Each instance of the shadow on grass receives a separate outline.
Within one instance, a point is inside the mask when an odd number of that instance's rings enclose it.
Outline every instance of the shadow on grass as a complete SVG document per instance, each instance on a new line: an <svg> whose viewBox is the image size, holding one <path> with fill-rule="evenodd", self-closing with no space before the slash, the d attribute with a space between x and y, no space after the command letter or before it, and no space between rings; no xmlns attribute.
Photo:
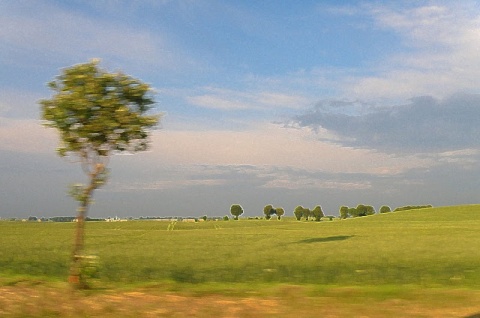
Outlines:
<svg viewBox="0 0 480 318"><path fill-rule="evenodd" d="M353 235L349 236L344 235L342 236L338 236L322 237L306 239L298 241L297 243L323 243L328 242L341 241L346 240L353 237Z"/></svg>

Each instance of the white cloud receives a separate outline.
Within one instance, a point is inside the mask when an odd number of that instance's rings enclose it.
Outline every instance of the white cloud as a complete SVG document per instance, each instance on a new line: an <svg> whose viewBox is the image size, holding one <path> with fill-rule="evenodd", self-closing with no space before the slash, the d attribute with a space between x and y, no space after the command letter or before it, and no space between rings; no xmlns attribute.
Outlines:
<svg viewBox="0 0 480 318"><path fill-rule="evenodd" d="M3 150L11 151L26 154L47 154L49 153L54 154L57 144L58 137L55 134L55 130L42 127L39 120L13 119L4 118L0 117L0 151Z"/></svg>
<svg viewBox="0 0 480 318"><path fill-rule="evenodd" d="M205 108L224 110L240 110L255 109L253 110L289 108L290 109L298 109L310 104L311 101L306 97L298 94L290 94L273 91L245 91L235 90L213 87L206 87L200 89L203 93L188 97L187 101L193 105Z"/></svg>
<svg viewBox="0 0 480 318"><path fill-rule="evenodd" d="M198 131L159 131L154 133L152 140L152 150L148 155L152 160L166 164L174 164L239 165L295 167L317 171L360 173L396 174L414 167L430 165L431 161L413 156L396 157L373 151L343 147L326 142L319 141L314 133L308 128L291 128L287 129L277 125L265 123L247 131Z"/></svg>
<svg viewBox="0 0 480 318"><path fill-rule="evenodd" d="M478 92L480 72L480 17L477 11L462 2L444 6L437 5L397 9L381 6L370 6L370 12L380 28L394 31L403 38L405 49L373 67L374 75L346 77L344 81L346 95L364 99L389 98L408 98L421 95L429 95L441 97L460 91Z"/></svg>
<svg viewBox="0 0 480 318"><path fill-rule="evenodd" d="M149 182L144 182L140 181L134 182L114 182L111 184L109 184L106 190L110 192L123 192L140 191L151 190L155 191L160 190L179 189L191 187L202 186L216 186L223 185L227 182L224 180L218 179L210 179L206 179L196 180L189 179L175 180L160 180Z"/></svg>
<svg viewBox="0 0 480 318"><path fill-rule="evenodd" d="M466 149L455 151L451 151L445 152L438 154L438 159L440 163L456 164L466 168L474 166L477 166L480 159L480 151L476 149L470 148L471 149Z"/></svg>
<svg viewBox="0 0 480 318"><path fill-rule="evenodd" d="M298 179L294 176L282 179L277 179L269 181L262 187L267 188L282 188L291 190L306 189L330 189L353 190L362 190L371 188L371 183L367 181L363 182L352 182L344 181L328 180L324 180L313 178L309 178L303 177Z"/></svg>
<svg viewBox="0 0 480 318"><path fill-rule="evenodd" d="M192 189L196 187L216 187L245 186L269 189L286 189L290 190L309 189L318 189L361 190L369 189L373 186L369 180L360 180L357 174L338 174L315 171L298 168L264 165L205 165L191 164L189 165L169 165L160 167L153 167L147 172L138 173L137 169L133 168L136 172L135 178L122 181L118 179L118 174L115 181L108 185L105 190L111 192L122 192L152 190ZM115 170L124 170L119 168L126 164L116 163Z"/></svg>
<svg viewBox="0 0 480 318"><path fill-rule="evenodd" d="M297 109L302 108L310 103L309 99L303 96L297 95L291 95L283 93L273 92L261 92L256 99L257 101L263 105L270 105L276 107L281 107L293 109Z"/></svg>
<svg viewBox="0 0 480 318"><path fill-rule="evenodd" d="M252 104L245 100L241 100L237 99L236 100L212 95L201 95L197 96L194 96L187 99L190 103L196 106L213 109L226 110L242 110L256 108L256 106Z"/></svg>
<svg viewBox="0 0 480 318"><path fill-rule="evenodd" d="M449 46L463 42L465 32L473 24L468 21L468 12L465 11L466 8L457 4L451 7L436 5L429 5L411 8L404 8L397 10L385 7L378 7L373 9L372 12L380 25L384 27L391 28L398 32L402 33L409 41L409 45L429 48L433 44L447 45Z"/></svg>
<svg viewBox="0 0 480 318"><path fill-rule="evenodd" d="M0 90L0 116L18 118L38 118L39 114L40 108L37 101L42 97L40 95L27 90L9 88L5 88Z"/></svg>

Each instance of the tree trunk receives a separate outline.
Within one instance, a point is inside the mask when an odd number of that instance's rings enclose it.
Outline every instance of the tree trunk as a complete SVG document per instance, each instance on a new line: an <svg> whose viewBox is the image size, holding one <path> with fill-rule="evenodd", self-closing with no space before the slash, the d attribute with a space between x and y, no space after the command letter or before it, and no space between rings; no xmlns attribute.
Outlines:
<svg viewBox="0 0 480 318"><path fill-rule="evenodd" d="M72 287L79 289L84 289L88 287L85 279L82 275L82 268L84 241L85 221L93 192L97 187L98 176L104 172L105 166L102 164L96 164L95 169L89 176L90 178L90 184L84 190L84 194L77 210L76 227L74 243L72 254L70 272L68 280Z"/></svg>

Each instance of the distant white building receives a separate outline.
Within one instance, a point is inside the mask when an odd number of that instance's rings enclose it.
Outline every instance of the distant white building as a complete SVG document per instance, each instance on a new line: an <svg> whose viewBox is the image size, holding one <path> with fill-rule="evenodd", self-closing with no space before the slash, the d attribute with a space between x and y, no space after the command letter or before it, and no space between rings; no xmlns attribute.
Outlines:
<svg viewBox="0 0 480 318"><path fill-rule="evenodd" d="M113 217L115 218L106 218L105 221L108 222L124 222L129 220L126 219L121 219L117 216Z"/></svg>

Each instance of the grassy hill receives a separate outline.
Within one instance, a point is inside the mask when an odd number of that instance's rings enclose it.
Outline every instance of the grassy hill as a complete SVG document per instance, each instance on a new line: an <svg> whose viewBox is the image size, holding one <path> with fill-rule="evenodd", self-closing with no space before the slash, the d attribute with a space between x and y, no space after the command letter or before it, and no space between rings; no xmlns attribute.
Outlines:
<svg viewBox="0 0 480 318"><path fill-rule="evenodd" d="M359 285L410 285L428 287L480 287L480 259L478 249L480 245L480 205L433 208L398 212L353 219L316 222L296 221L289 217L281 221L269 220L212 221L195 223L147 221L119 222L115 223L91 222L87 224L87 253L96 256L94 267L97 271L94 276L97 281L110 284L145 284L171 281L181 283L255 284L276 283L350 286ZM26 275L54 281L66 279L74 223L27 223L0 221L0 277L15 277Z"/></svg>

